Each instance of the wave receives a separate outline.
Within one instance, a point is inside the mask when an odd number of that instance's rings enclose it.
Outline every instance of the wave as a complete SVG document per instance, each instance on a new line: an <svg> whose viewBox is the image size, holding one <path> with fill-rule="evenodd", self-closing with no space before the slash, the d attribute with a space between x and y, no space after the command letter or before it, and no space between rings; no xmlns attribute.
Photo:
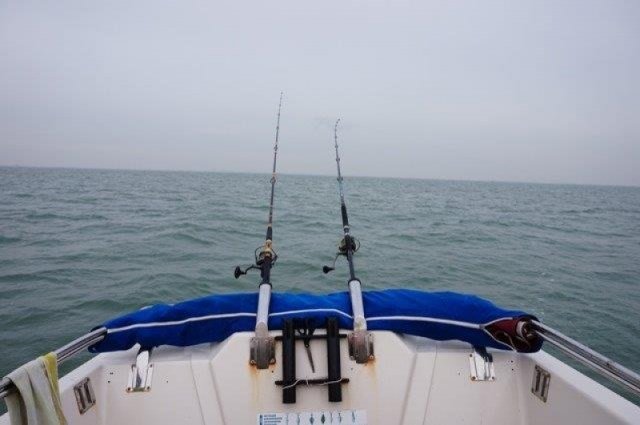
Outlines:
<svg viewBox="0 0 640 425"><path fill-rule="evenodd" d="M17 237L12 237L8 236L0 235L0 245L7 244L17 243L22 241L22 239Z"/></svg>
<svg viewBox="0 0 640 425"><path fill-rule="evenodd" d="M63 215L55 213L45 212L31 212L24 217L29 220L39 221L40 220L63 220L76 221L99 220L109 220L106 216L99 214L92 214L70 215Z"/></svg>
<svg viewBox="0 0 640 425"><path fill-rule="evenodd" d="M157 239L158 237L162 239L166 239L177 242L184 242L192 244L196 244L204 246L209 246L213 245L213 241L205 239L192 235L188 233L180 232L167 232L169 233L164 233L152 239Z"/></svg>

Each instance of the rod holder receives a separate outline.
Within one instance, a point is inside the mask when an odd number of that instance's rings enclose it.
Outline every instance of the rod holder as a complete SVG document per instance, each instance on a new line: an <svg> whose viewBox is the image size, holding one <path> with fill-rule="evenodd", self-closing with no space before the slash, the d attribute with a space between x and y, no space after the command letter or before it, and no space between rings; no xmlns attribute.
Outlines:
<svg viewBox="0 0 640 425"><path fill-rule="evenodd" d="M284 404L292 404L296 403L296 339L294 323L292 319L288 319L283 322L282 339L282 358L283 382L294 383L283 387L282 394L282 399Z"/></svg>
<svg viewBox="0 0 640 425"><path fill-rule="evenodd" d="M340 349L340 340L338 319L334 317L329 317L327 321L326 333L327 349L328 375L328 398L329 402L342 402L341 372Z"/></svg>
<svg viewBox="0 0 640 425"><path fill-rule="evenodd" d="M374 341L373 334L369 332L361 330L352 332L348 335L349 357L357 363L364 364L375 359L374 350Z"/></svg>
<svg viewBox="0 0 640 425"><path fill-rule="evenodd" d="M259 287L259 292L257 316L256 320L255 335L250 341L250 364L255 366L259 369L267 369L270 365L275 363L275 339L269 335L268 324L268 316L271 292L271 285L267 283L262 283Z"/></svg>
<svg viewBox="0 0 640 425"><path fill-rule="evenodd" d="M374 351L373 334L367 331L367 327L363 303L363 297L361 289L361 284L358 279L354 279L349 282L350 301L351 300L353 315L353 332L349 334L348 338L350 358L354 360L358 363L362 364L374 359Z"/></svg>

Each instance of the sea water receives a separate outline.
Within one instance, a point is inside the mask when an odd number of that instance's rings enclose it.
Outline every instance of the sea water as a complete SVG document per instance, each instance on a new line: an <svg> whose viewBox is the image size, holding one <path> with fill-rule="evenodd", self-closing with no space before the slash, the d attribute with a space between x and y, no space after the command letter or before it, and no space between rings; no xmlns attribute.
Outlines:
<svg viewBox="0 0 640 425"><path fill-rule="evenodd" d="M0 377L32 358L54 349L114 317L154 303L170 303L210 294L257 291L258 274L233 279L234 266L252 264L254 249L264 241L270 184L268 175L223 173L16 168L0 168ZM636 371L640 370L640 188L345 177L345 188L351 229L362 245L355 257L356 272L365 289L416 288L428 291L448 290L477 294L505 307L526 310L550 325ZM334 273L323 275L322 266L331 262L342 233L335 177L280 175L276 187L274 219L274 245L279 258L272 272L273 291L325 293L347 289L347 265L339 260ZM65 365L67 370L89 357L85 354Z"/></svg>

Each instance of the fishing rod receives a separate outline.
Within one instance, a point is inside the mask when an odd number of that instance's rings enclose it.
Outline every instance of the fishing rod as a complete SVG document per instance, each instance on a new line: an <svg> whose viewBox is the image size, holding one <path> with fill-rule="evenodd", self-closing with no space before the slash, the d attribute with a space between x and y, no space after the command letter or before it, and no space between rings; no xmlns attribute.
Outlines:
<svg viewBox="0 0 640 425"><path fill-rule="evenodd" d="M278 109L275 140L273 155L272 175L270 180L271 188L267 230L264 244L254 250L254 263L243 270L240 266L236 266L234 273L236 279L253 269L260 270L261 280L259 288L258 308L257 312L255 334L250 343L250 363L254 365L259 369L266 369L270 364L275 363L275 343L274 338L269 336L268 329L268 317L271 292L271 270L279 257L273 247L273 211L276 176L276 170L280 121L283 95L281 91Z"/></svg>
<svg viewBox="0 0 640 425"><path fill-rule="evenodd" d="M346 204L344 196L343 178L341 172L339 150L337 132L340 119L337 120L334 127L334 140L336 156L337 176L341 208L341 213L343 229L343 237L338 245L338 251L335 256L331 266L323 265L323 273L326 274L334 270L337 259L344 256L347 260L349 271L349 279L348 283L353 314L353 320L354 332L348 335L350 357L360 363L364 363L373 358L373 336L367 330L367 326L364 311L361 287L361 281L355 276L354 255L360 248L360 242L351 235Z"/></svg>
<svg viewBox="0 0 640 425"><path fill-rule="evenodd" d="M354 263L353 259L353 255L359 250L360 244L358 240L351 236L346 204L344 196L343 179L341 172L337 134L337 130L340 120L339 118L334 125L334 136L337 170L337 177L341 206L341 212L344 236L338 246L338 251L336 254L331 266L323 265L323 273L327 274L335 269L335 265L338 258L342 256L346 257L349 269L350 280L356 280Z"/></svg>

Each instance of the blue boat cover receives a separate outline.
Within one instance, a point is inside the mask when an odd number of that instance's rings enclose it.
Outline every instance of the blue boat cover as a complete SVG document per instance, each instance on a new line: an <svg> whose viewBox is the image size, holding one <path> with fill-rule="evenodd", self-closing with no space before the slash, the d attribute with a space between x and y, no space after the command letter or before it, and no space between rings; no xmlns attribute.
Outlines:
<svg viewBox="0 0 640 425"><path fill-rule="evenodd" d="M526 341L518 337L515 331L518 321L536 318L521 311L501 309L490 302L476 296L449 292L429 292L401 289L380 290L362 293L368 330L383 330L425 337L436 340L461 340L476 346L532 352L540 349L542 342L538 340ZM236 332L253 331L255 327L258 293L242 294L214 295L170 305L159 304L110 320L103 325L108 331L104 339L90 348L91 352L103 352L129 349L137 343L146 349L162 345L183 346L222 341ZM269 329L274 330L282 329L284 319L309 318L318 327L324 326L327 317L338 317L341 329L352 329L353 325L351 304L348 291L325 295L273 293L270 304Z"/></svg>

